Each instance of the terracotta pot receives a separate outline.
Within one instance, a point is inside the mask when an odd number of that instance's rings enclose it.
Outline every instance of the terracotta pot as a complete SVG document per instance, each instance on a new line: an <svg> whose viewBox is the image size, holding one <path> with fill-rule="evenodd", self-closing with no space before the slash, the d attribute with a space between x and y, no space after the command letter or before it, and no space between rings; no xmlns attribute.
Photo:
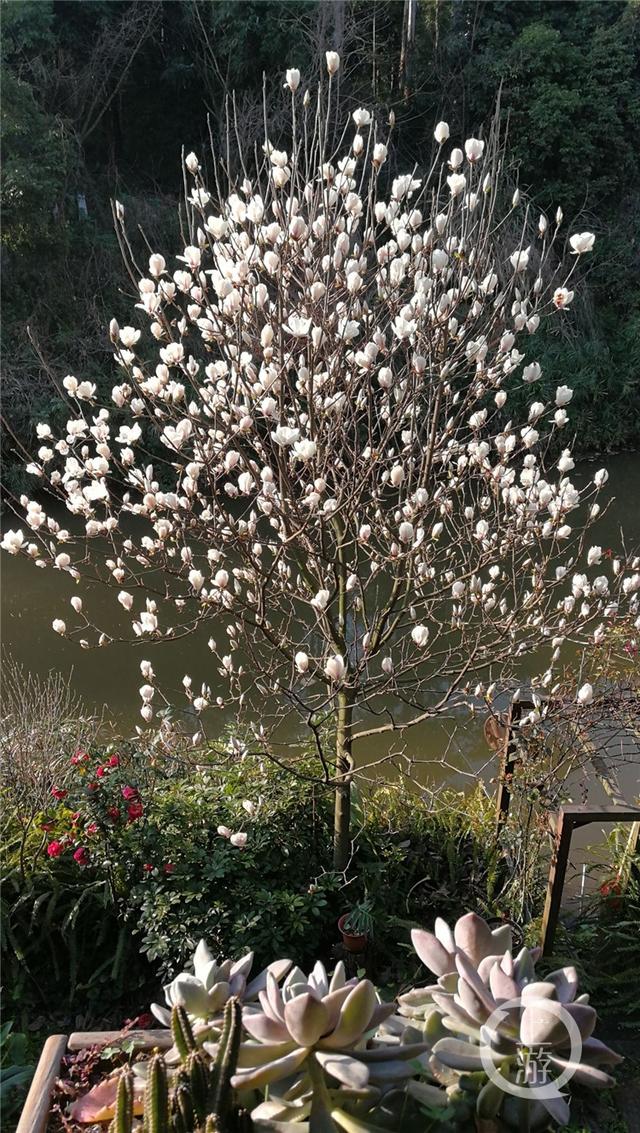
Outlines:
<svg viewBox="0 0 640 1133"><path fill-rule="evenodd" d="M367 934L352 934L345 930L344 926L348 919L349 914L345 913L338 921L338 928L342 936L344 948L351 953L359 953L364 951L366 947L368 939Z"/></svg>

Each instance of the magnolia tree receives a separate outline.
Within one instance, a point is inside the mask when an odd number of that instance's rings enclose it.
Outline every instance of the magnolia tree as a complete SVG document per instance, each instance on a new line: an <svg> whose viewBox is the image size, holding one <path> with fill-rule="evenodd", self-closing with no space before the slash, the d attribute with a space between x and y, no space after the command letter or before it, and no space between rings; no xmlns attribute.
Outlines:
<svg viewBox="0 0 640 1133"><path fill-rule="evenodd" d="M68 530L38 501L22 497L28 529L7 533L3 546L79 578L87 574L115 586L114 600L129 613L131 638L143 644L207 632L221 695L212 694L207 673L185 673L181 694L200 718L202 735L219 706L251 726L257 751L292 768L291 722L308 731L318 758L318 777L335 790L335 866L344 869L350 852L350 786L357 743L361 768L371 767L366 740L416 725L474 693L487 699L518 676L525 654L541 661L533 692L552 688L563 641L598 641L619 601L637 605L637 560L601 566L601 550L586 539L607 474L601 469L582 495L572 482L569 448L548 468L543 457L568 422L572 389L561 383L545 401L535 394L542 370L534 355L540 318L570 318L572 275L595 241L590 232L571 235L568 267L560 267L561 215L532 224L518 193L505 195L498 129L451 147L447 123L436 125L433 163L429 170L388 177L389 139L367 108L353 111L336 143L334 97L340 57L328 52L326 84L312 97L295 69L287 72L284 98L290 102L291 134L285 150L267 136L261 153L250 161L237 138L213 164L209 179L196 154L186 156L188 235L173 262L155 251L141 268L128 241L123 207L115 205L117 231L138 296L133 326L109 327L119 374L110 407L97 407L95 386L68 375L63 383L73 409L62 437L40 424L38 460L28 468L69 510ZM52 628L87 646L113 641L114 628L94 626L75 595L74 622L57 617ZM169 695L160 691L150 662L142 661L141 714L148 723ZM521 421L511 418L510 398L521 404L523 383L531 401Z"/></svg>

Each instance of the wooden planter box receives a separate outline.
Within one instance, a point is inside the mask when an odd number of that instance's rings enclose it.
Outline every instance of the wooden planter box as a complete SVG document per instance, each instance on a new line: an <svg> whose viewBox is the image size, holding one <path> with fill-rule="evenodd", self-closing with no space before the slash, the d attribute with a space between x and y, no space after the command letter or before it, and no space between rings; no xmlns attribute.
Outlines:
<svg viewBox="0 0 640 1133"><path fill-rule="evenodd" d="M134 1030L124 1033L120 1031L86 1032L77 1032L70 1035L52 1035L45 1042L15 1133L45 1133L49 1117L52 1093L60 1071L61 1061L65 1053L77 1051L95 1045L103 1046L125 1041L133 1044L135 1050L169 1049L172 1044L171 1032L167 1029L146 1031Z"/></svg>

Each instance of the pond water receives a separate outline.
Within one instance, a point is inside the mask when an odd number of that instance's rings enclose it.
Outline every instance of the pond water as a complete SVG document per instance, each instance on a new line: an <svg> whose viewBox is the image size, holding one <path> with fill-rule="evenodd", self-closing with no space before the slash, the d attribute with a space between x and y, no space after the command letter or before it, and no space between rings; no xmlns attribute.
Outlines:
<svg viewBox="0 0 640 1133"><path fill-rule="evenodd" d="M117 733L128 735L139 721L140 660L144 657L152 662L160 684L176 688L187 670L197 682L206 679L215 692L215 667L206 643L212 627L201 635L174 642L136 645L116 644L101 650L85 651L51 631L52 618L66 615L72 593L81 594L96 624L114 625L114 595L98 586L82 588L63 572L39 569L24 559L2 553L2 648L32 673L44 678L51 669L67 676L89 710L103 711ZM482 732L482 717L469 721L467 716L428 721L399 736L393 749L425 763L416 769L420 783L448 783L462 789L482 776L489 780L496 772L495 758L488 750ZM577 484L588 480L604 462L611 476L606 487L612 503L594 531L594 539L604 547L619 547L623 530L627 548L640 547L640 454L623 454L579 467L573 475ZM368 763L388 751L388 736L367 739L366 749L355 756ZM632 763L623 769L622 780L627 799L638 793L638 767ZM575 841L578 847L598 838L594 827ZM600 801L602 797L599 787L589 794L589 801ZM5 513L3 527L15 526L14 517Z"/></svg>

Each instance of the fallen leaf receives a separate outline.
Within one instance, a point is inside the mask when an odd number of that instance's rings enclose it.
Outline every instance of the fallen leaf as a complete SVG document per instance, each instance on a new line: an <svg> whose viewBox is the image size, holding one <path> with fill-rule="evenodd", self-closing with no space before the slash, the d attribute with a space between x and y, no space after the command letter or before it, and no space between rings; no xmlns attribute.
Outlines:
<svg viewBox="0 0 640 1133"><path fill-rule="evenodd" d="M119 1078L119 1074L110 1077L99 1083L73 1103L69 1110L71 1118L81 1124L103 1123L111 1121L115 1114L115 1107ZM139 1116L143 1114L144 1082L139 1088L134 1081L134 1115Z"/></svg>

